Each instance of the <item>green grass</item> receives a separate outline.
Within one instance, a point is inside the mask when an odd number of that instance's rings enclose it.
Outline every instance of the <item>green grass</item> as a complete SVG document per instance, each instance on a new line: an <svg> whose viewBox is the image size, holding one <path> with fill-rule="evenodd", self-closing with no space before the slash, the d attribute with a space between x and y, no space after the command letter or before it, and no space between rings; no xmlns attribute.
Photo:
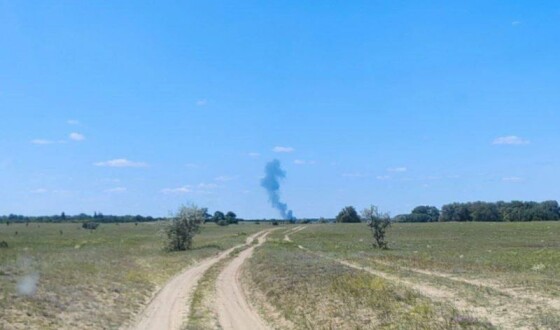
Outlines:
<svg viewBox="0 0 560 330"><path fill-rule="evenodd" d="M549 294L560 295L560 280L557 276L560 272L560 222L532 222L528 223L440 223L418 224L395 224L388 231L389 251L383 251L370 248L371 236L364 224L347 225L337 224L321 226L310 226L305 230L292 235L302 245L314 251L321 251L331 256L355 260L365 263L369 260L379 259L395 265L448 272L475 277L486 276L507 282L513 286L528 286L545 291Z"/></svg>
<svg viewBox="0 0 560 330"><path fill-rule="evenodd" d="M120 224L103 224L95 231L82 230L79 224L40 224L32 223L27 226L23 224L1 225L0 230L0 241L7 241L9 248L0 250L0 328L40 328L44 329L73 328L117 328L134 317L145 305L157 289L180 270L200 259L208 257L235 245L243 243L248 235L261 230L263 226L249 225L235 225L220 227L213 224L203 225L201 234L195 237L193 251L167 253L163 249L162 223ZM38 275L37 290L33 296L19 295L16 286L26 275Z"/></svg>
<svg viewBox="0 0 560 330"><path fill-rule="evenodd" d="M246 273L252 283L286 318L301 327L314 328L396 328L479 328L492 327L487 321L492 319L498 327L523 327L545 329L556 329L560 327L560 313L542 299L558 300L560 285L560 222L534 222L530 223L461 223L395 224L388 231L389 250L372 249L371 234L365 224L341 224L307 225L306 229L290 235L293 243L282 242L283 232L272 233L270 242L257 252ZM412 287L417 284L442 291L449 297L441 299ZM385 274L383 278L340 264L341 260Z"/></svg>

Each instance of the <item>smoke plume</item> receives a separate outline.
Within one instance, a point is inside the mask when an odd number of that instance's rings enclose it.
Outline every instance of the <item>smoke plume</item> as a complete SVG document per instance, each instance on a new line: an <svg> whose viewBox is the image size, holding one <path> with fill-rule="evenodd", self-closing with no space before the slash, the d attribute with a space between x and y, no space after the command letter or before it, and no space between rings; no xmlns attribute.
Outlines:
<svg viewBox="0 0 560 330"><path fill-rule="evenodd" d="M288 210L287 204L280 201L280 185L279 181L286 177L286 172L281 169L279 160L275 159L266 164L265 171L265 177L261 181L261 186L266 189L270 203L275 208L279 211L283 219L287 219L290 220L294 218L291 210Z"/></svg>

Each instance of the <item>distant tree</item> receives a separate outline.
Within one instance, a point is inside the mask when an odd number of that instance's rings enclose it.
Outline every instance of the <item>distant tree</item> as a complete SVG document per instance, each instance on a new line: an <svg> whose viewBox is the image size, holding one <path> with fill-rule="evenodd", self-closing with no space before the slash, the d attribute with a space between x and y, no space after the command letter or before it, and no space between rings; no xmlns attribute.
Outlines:
<svg viewBox="0 0 560 330"><path fill-rule="evenodd" d="M451 204L447 204L442 207L439 221L470 221L472 220L469 208L467 204L463 203L453 203Z"/></svg>
<svg viewBox="0 0 560 330"><path fill-rule="evenodd" d="M440 216L440 212L437 207L433 206L418 206L412 210L411 215L413 215L412 219L410 220L414 220L411 222L433 222L438 221Z"/></svg>
<svg viewBox="0 0 560 330"><path fill-rule="evenodd" d="M226 219L224 213L220 211L215 211L213 216L212 217L212 221L217 223L219 221L224 220Z"/></svg>
<svg viewBox="0 0 560 330"><path fill-rule="evenodd" d="M468 204L472 221L501 221L501 215L496 203L475 202Z"/></svg>
<svg viewBox="0 0 560 330"><path fill-rule="evenodd" d="M166 228L167 240L166 245L167 251L181 251L191 249L194 236L200 231L200 225L205 221L204 210L194 205L189 206L181 206Z"/></svg>
<svg viewBox="0 0 560 330"><path fill-rule="evenodd" d="M230 211L225 214L225 220L230 224L236 224L238 223L237 216L234 212Z"/></svg>
<svg viewBox="0 0 560 330"><path fill-rule="evenodd" d="M66 217L65 212L62 212L60 217L62 221L66 220Z"/></svg>
<svg viewBox="0 0 560 330"><path fill-rule="evenodd" d="M560 220L560 210L558 202L554 200L549 201L545 201L540 203L534 208L533 213L532 220L539 220L543 221L554 220Z"/></svg>
<svg viewBox="0 0 560 330"><path fill-rule="evenodd" d="M357 223L361 222L361 220L357 212L353 206L348 206L346 207L345 207L340 211L336 217L336 222L343 223Z"/></svg>
<svg viewBox="0 0 560 330"><path fill-rule="evenodd" d="M385 238L386 230L391 226L390 218L389 214L380 212L376 206L372 205L362 211L362 217L364 218L371 230L373 241L372 239L372 244L375 248L386 249L388 248L388 243Z"/></svg>
<svg viewBox="0 0 560 330"><path fill-rule="evenodd" d="M204 220L205 218L204 222L212 221L212 217L208 212L208 208L201 208L201 210L204 214Z"/></svg>

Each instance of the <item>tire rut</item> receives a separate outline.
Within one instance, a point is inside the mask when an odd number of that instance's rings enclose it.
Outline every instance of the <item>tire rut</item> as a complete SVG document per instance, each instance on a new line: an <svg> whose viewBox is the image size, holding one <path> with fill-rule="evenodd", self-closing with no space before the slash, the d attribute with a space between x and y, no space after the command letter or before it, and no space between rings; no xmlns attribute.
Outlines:
<svg viewBox="0 0 560 330"><path fill-rule="evenodd" d="M134 325L122 329L146 330L180 329L183 323L184 317L189 314L190 302L194 289L197 285L199 279L210 267L224 258L237 248L250 244L253 240L265 231L261 231L248 237L245 244L241 244L221 252L217 256L202 260L201 262L187 268L169 281L159 290L146 307L136 318Z"/></svg>
<svg viewBox="0 0 560 330"><path fill-rule="evenodd" d="M218 315L220 326L224 329L271 329L266 323L248 302L241 285L241 269L244 262L251 257L255 248L261 245L266 241L266 237L270 230L258 238L258 244L250 247L244 250L222 270L216 282L216 311Z"/></svg>

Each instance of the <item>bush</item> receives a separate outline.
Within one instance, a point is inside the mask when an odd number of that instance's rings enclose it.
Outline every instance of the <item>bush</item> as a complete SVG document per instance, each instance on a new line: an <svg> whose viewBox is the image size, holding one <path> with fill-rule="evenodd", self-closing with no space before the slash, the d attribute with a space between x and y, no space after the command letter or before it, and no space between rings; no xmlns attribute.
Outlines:
<svg viewBox="0 0 560 330"><path fill-rule="evenodd" d="M169 251L181 251L191 249L194 236L200 231L200 225L205 221L205 209L201 209L194 205L189 206L181 206L165 230L167 235L166 249Z"/></svg>
<svg viewBox="0 0 560 330"><path fill-rule="evenodd" d="M276 220L272 221L272 223L273 226L278 226L279 224L280 223Z"/></svg>
<svg viewBox="0 0 560 330"><path fill-rule="evenodd" d="M391 226L390 217L388 214L379 212L378 208L372 205L368 208L363 210L362 213L363 218L367 221L367 225L370 227L372 234L373 238L372 243L373 247L383 249L388 249L388 243L385 239L386 229Z"/></svg>
<svg viewBox="0 0 560 330"><path fill-rule="evenodd" d="M359 216L354 207L350 206L347 206L342 209L336 217L336 222L343 223L357 223L361 222L361 220Z"/></svg>
<svg viewBox="0 0 560 330"><path fill-rule="evenodd" d="M97 229L99 225L99 223L93 222L86 222L82 224L82 228L86 229L93 230Z"/></svg>
<svg viewBox="0 0 560 330"><path fill-rule="evenodd" d="M1 241L0 244L0 248L8 248L8 243L5 241Z"/></svg>
<svg viewBox="0 0 560 330"><path fill-rule="evenodd" d="M229 224L228 220L220 220L215 223L220 226L225 226L229 225Z"/></svg>

